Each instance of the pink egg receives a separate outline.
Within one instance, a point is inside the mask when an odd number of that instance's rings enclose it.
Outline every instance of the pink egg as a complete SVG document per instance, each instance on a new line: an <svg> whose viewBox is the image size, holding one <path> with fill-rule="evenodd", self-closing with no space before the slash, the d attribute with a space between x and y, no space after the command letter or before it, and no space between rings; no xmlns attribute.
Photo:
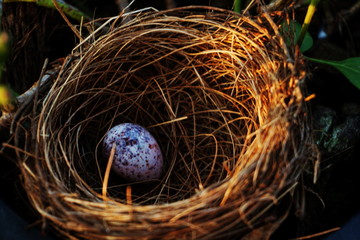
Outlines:
<svg viewBox="0 0 360 240"><path fill-rule="evenodd" d="M108 158L114 143L116 144L115 153L113 161L112 168L118 175L130 181L143 181L155 179L159 179L161 177L163 165L163 158L161 150L155 138L143 127L139 125L130 123L123 123L113 127L107 132L103 141L103 147L105 156Z"/></svg>

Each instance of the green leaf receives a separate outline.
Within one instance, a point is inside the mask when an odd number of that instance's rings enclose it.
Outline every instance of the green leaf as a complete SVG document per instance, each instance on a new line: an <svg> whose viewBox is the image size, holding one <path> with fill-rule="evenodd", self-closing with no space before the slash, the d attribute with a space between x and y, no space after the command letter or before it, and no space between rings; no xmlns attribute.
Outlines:
<svg viewBox="0 0 360 240"><path fill-rule="evenodd" d="M9 38L8 34L4 32L0 32L0 64L2 64L6 60L9 50Z"/></svg>
<svg viewBox="0 0 360 240"><path fill-rule="evenodd" d="M302 28L301 24L295 21L290 21L290 23L285 22L281 25L280 29L288 44L290 44L290 39L293 39L293 44L296 44L298 41L299 36L300 38L301 28ZM313 40L310 34L307 32L304 37L304 39L300 48L300 52L304 52L310 49L313 45Z"/></svg>
<svg viewBox="0 0 360 240"><path fill-rule="evenodd" d="M81 20L82 18L89 19L89 17L81 11L75 7L67 3L63 0L56 0L57 3L63 12L70 17L79 22L81 22ZM36 3L37 5L46 7L51 8L56 8L52 0L2 0L4 1L0 1L0 3L2 2L6 3L15 2L17 2Z"/></svg>
<svg viewBox="0 0 360 240"><path fill-rule="evenodd" d="M4 32L0 32L0 81L1 83L2 77L3 69L7 58L9 53L9 38L8 34Z"/></svg>
<svg viewBox="0 0 360 240"><path fill-rule="evenodd" d="M89 17L84 14L84 13L75 7L69 4L62 0L56 0L59 6L65 14L78 21L81 22L82 17L87 18ZM55 6L52 0L36 0L36 4L42 6L44 6L50 8L55 8Z"/></svg>
<svg viewBox="0 0 360 240"><path fill-rule="evenodd" d="M10 112L15 109L15 102L16 96L12 90L7 86L2 84L0 84L0 111Z"/></svg>
<svg viewBox="0 0 360 240"><path fill-rule="evenodd" d="M309 57L305 57L311 61L315 62L329 65L334 67L344 74L344 75L353 85L359 89L360 89L360 57L349 58L341 61L333 61L318 59Z"/></svg>

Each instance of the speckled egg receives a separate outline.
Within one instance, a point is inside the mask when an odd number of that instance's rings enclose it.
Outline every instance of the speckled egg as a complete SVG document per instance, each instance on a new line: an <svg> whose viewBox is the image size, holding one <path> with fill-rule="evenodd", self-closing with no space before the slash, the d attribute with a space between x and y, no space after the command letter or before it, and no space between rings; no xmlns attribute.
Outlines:
<svg viewBox="0 0 360 240"><path fill-rule="evenodd" d="M160 147L154 137L143 127L139 125L131 123L122 123L111 128L106 134L103 141L103 145L105 156L109 157L114 142L116 144L115 153L113 161L112 169L122 177L130 181L144 181L154 179L159 179L161 176L163 165L163 158Z"/></svg>

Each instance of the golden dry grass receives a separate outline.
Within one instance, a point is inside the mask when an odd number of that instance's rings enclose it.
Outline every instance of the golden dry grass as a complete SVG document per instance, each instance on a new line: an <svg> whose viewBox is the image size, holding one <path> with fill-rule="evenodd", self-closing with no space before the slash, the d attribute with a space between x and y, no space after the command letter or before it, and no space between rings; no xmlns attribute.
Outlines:
<svg viewBox="0 0 360 240"><path fill-rule="evenodd" d="M70 57L71 64L61 69L50 90L36 103L39 110L29 115L32 125L26 128L25 121L18 122L18 134L25 125L25 135L29 137L25 144L19 144L19 165L22 170L25 188L33 205L42 217L44 224L48 223L64 235L72 239L236 239L261 232L263 239L270 235L286 214L291 202L289 198L297 184L306 162L312 160L313 155L302 91L302 86L305 75L303 60L294 46L286 46L277 29L282 16L264 14L258 17L246 17L215 8L183 8L137 15L120 25L121 18L110 19L101 29L108 32L98 36L94 33L78 46ZM101 152L101 140L111 127L122 122L132 122L145 126L159 142L165 158L165 174L161 180L148 183L126 183L112 173L105 175L107 163Z"/></svg>

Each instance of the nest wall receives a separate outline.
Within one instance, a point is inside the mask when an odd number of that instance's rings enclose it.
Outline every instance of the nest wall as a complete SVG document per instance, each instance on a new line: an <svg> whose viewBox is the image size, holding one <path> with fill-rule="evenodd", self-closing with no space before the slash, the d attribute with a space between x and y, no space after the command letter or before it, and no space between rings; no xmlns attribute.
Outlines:
<svg viewBox="0 0 360 240"><path fill-rule="evenodd" d="M33 205L44 221L64 235L73 239L232 239L259 233L253 229L261 228L264 239L269 236L286 215L290 202L290 198L305 164L312 156L302 89L305 73L303 60L295 47L285 45L278 28L281 17L265 15L251 18L215 8L183 8L159 12L143 13L125 21L122 17L111 19L101 27L104 33L97 37L95 32L76 47L59 72L51 87L40 96L33 111L27 114L18 123L18 139L28 136L28 141L19 140L19 165L23 173L24 186ZM107 160L102 155L101 142L106 132L113 126L124 122L138 123L148 129L158 141L164 155L165 165L162 179L149 182L128 183L112 173L106 175Z"/></svg>

